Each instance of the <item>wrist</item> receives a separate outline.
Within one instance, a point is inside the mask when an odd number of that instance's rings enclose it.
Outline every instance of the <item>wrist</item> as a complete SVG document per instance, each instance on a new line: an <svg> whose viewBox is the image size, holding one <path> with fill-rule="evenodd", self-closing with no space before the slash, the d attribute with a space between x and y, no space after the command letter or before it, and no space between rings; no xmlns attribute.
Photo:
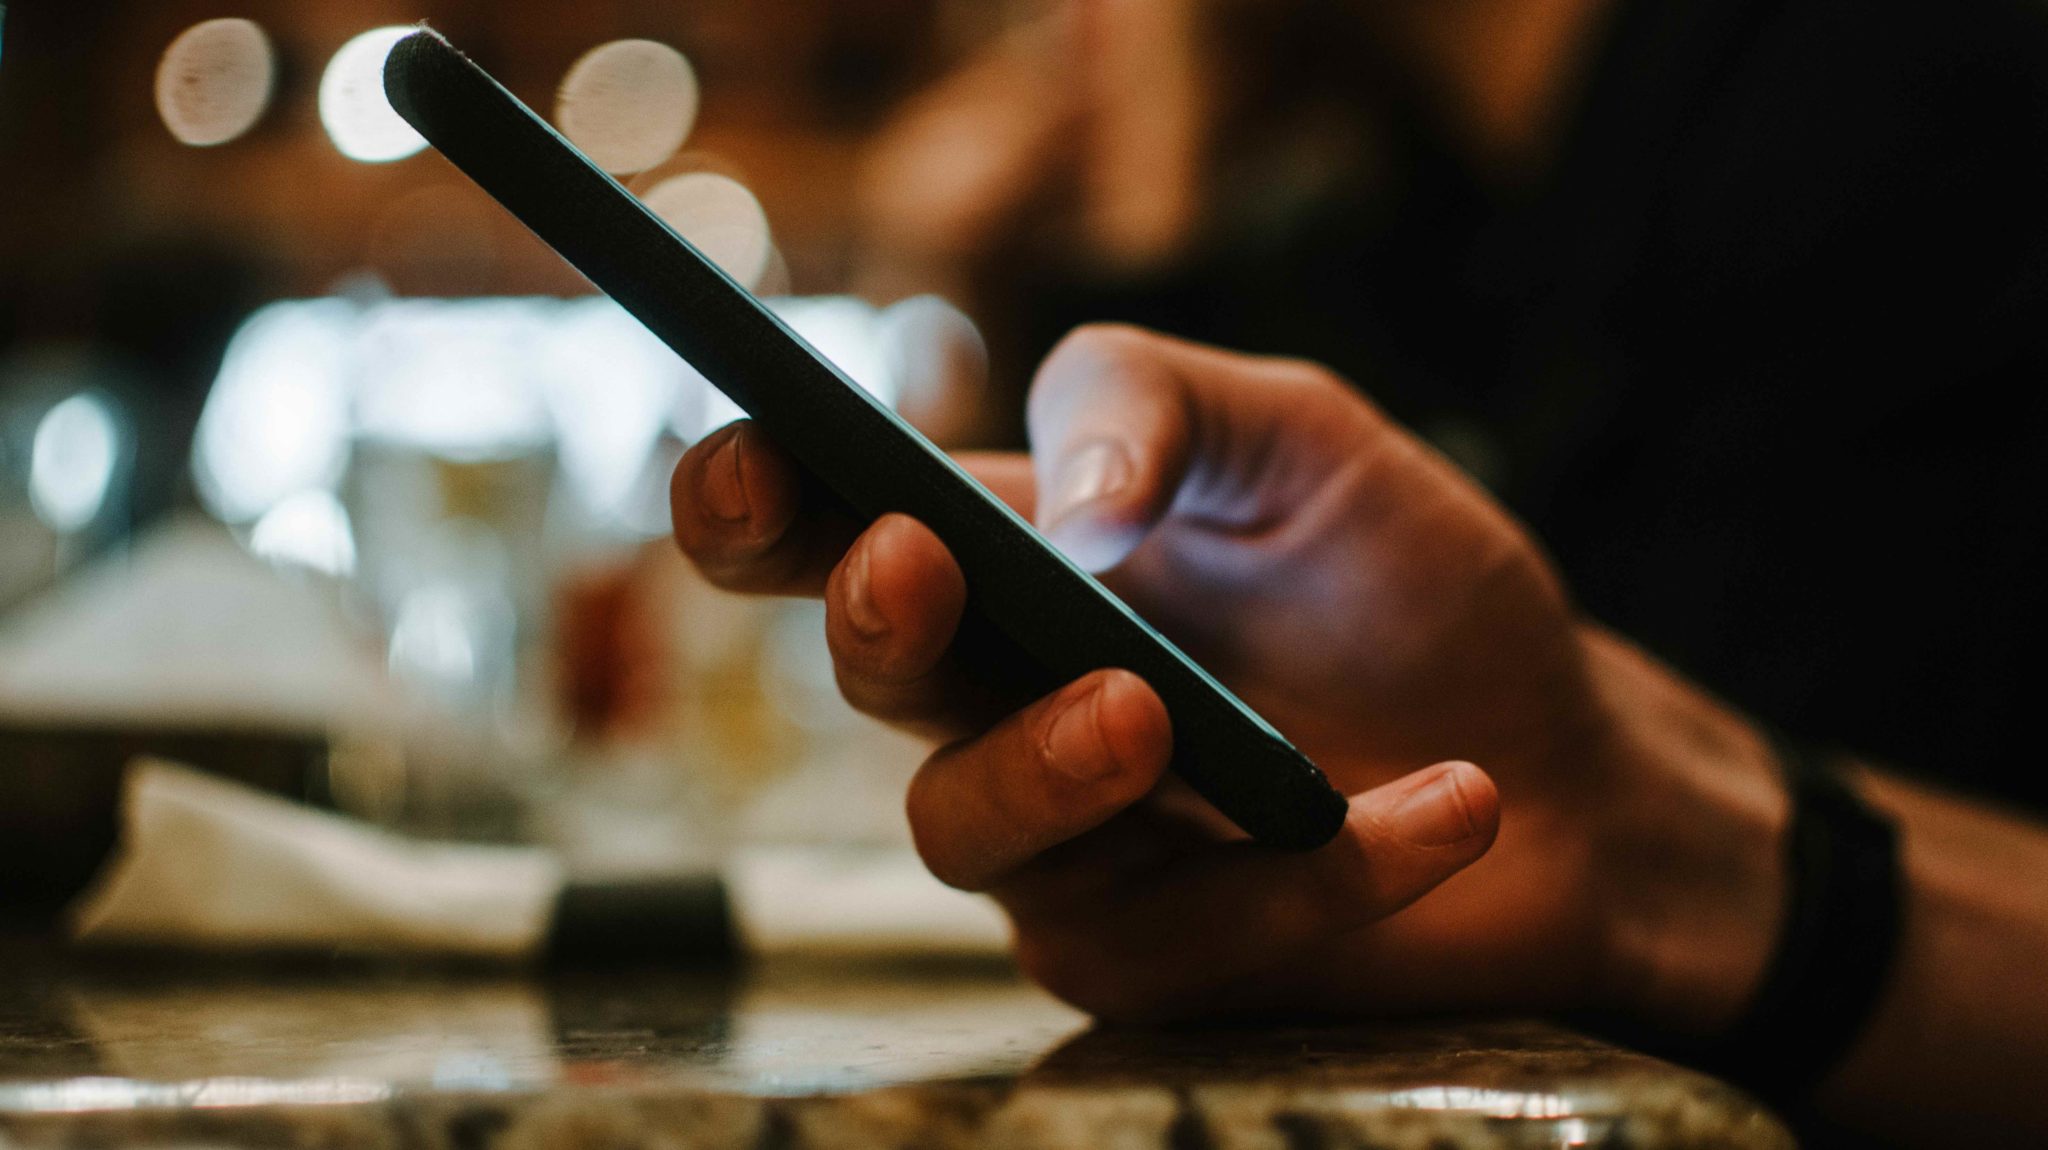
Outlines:
<svg viewBox="0 0 2048 1150"><path fill-rule="evenodd" d="M1603 937L1605 1006L1662 1031L1694 1036L1717 1034L1739 1017L1757 988L1781 934L1786 894L1783 842L1790 806L1768 739L1751 724L1624 641L1599 629L1586 628L1585 641L1596 694L1611 718L1604 755L1614 790L1595 823L1595 871Z"/></svg>

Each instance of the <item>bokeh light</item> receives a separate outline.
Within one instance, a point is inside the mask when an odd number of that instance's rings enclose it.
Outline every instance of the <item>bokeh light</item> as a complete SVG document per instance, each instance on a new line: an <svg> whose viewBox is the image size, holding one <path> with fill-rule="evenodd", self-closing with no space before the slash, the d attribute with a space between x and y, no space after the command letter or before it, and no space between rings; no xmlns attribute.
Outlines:
<svg viewBox="0 0 2048 1150"><path fill-rule="evenodd" d="M391 108L383 90L383 66L393 46L418 29L411 26L387 26L366 31L349 40L332 58L321 77L318 98L320 120L337 149L351 159L374 164L406 158L425 148L425 140Z"/></svg>
<svg viewBox="0 0 2048 1150"><path fill-rule="evenodd" d="M343 300L274 303L254 313L233 336L201 417L194 445L194 473L200 495L213 514L228 523L249 523L297 491L333 488L346 465L350 427L350 379L352 336L358 322L355 309Z"/></svg>
<svg viewBox="0 0 2048 1150"><path fill-rule="evenodd" d="M120 434L115 415L105 399L90 391L67 398L50 409L38 424L32 440L29 491L32 509L44 524L62 535L86 529L99 515L112 485L120 451Z"/></svg>
<svg viewBox="0 0 2048 1150"><path fill-rule="evenodd" d="M426 689L451 702L475 702L487 697L511 661L518 616L510 599L486 581L432 578L406 591L393 610L387 653L388 668L400 681Z"/></svg>
<svg viewBox="0 0 2048 1150"><path fill-rule="evenodd" d="M258 518L249 538L249 548L255 555L281 567L300 567L335 577L350 577L356 568L356 551L351 522L345 509L332 493L322 490L305 490L287 497Z"/></svg>
<svg viewBox="0 0 2048 1150"><path fill-rule="evenodd" d="M651 40L633 39L609 42L589 51L568 70L558 92L555 119L562 132L600 167L615 174L641 172L660 164L679 150L694 123L699 107L699 87L693 70L682 54L666 44Z"/></svg>
<svg viewBox="0 0 2048 1150"><path fill-rule="evenodd" d="M355 397L357 434L364 439L417 449L445 459L472 462L513 458L546 447L553 435L537 366L539 346L553 334L553 308L537 308L533 300L482 298L453 300L404 299L384 301L365 311L358 342L345 353L356 368L358 387Z"/></svg>
<svg viewBox="0 0 2048 1150"><path fill-rule="evenodd" d="M769 263L773 244L766 216L754 194L736 180L720 173L690 172L663 180L645 193L642 200L655 213L742 286L753 288L760 280Z"/></svg>
<svg viewBox="0 0 2048 1150"><path fill-rule="evenodd" d="M906 298L881 311L879 340L887 374L896 381L895 407L904 417L937 442L947 446L974 441L980 435L993 402L987 391L989 357L985 341L971 318L939 296L925 295Z"/></svg>
<svg viewBox="0 0 2048 1150"><path fill-rule="evenodd" d="M224 522L253 528L275 560L329 571L345 565L332 500L350 466L388 447L462 465L551 456L585 524L600 531L637 530L647 521L648 469L665 433L688 442L741 415L740 410L612 300L596 295L577 298L329 299L279 301L256 311L233 336L199 423L192 466L205 507ZM905 331L905 308L880 311L853 296L777 297L769 305L784 322L885 403L897 403L904 387L904 342L929 338L930 323ZM367 558L375 519L353 504L355 544ZM963 325L971 338L971 324L935 304L923 310Z"/></svg>
<svg viewBox="0 0 2048 1150"><path fill-rule="evenodd" d="M470 605L461 587L445 582L414 589L399 605L389 641L388 661L393 673L404 679L434 687L461 689L469 687L477 677L479 658Z"/></svg>
<svg viewBox="0 0 2048 1150"><path fill-rule="evenodd" d="M841 372L884 404L894 405L898 386L885 353L881 315L871 304L852 296L783 297L771 301L769 306L796 334L834 364Z"/></svg>
<svg viewBox="0 0 2048 1150"><path fill-rule="evenodd" d="M663 343L608 298L595 296L556 304L544 318L548 328L534 356L554 424L562 471L583 506L606 521L627 515L665 419L694 374Z"/></svg>
<svg viewBox="0 0 2048 1150"><path fill-rule="evenodd" d="M237 18L219 18L196 24L174 39L160 60L155 79L156 108L173 137L190 146L212 146L231 141L246 132L260 119L271 98L275 72L274 52L266 35L253 21Z"/></svg>

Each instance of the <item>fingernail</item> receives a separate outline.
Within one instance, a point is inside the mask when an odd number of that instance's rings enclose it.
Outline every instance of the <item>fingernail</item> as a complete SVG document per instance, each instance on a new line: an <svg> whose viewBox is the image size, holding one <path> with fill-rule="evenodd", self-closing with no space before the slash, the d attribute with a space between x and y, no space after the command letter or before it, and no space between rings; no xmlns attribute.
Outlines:
<svg viewBox="0 0 2048 1150"><path fill-rule="evenodd" d="M1081 507L1118 492L1130 482L1133 469L1129 455L1121 443L1111 440L1098 440L1083 446L1069 455L1059 466L1050 507L1044 519L1048 525L1054 524Z"/></svg>
<svg viewBox="0 0 2048 1150"><path fill-rule="evenodd" d="M846 572L845 587L848 622L862 638L871 641L884 637L888 630L888 623L873 601L870 585L870 570L873 539L860 540L849 559Z"/></svg>
<svg viewBox="0 0 2048 1150"><path fill-rule="evenodd" d="M1464 771L1456 766L1441 771L1437 778L1404 798L1393 812L1394 822L1400 833L1413 844L1425 847L1443 847L1461 842L1475 834L1477 829L1459 780Z"/></svg>
<svg viewBox="0 0 2048 1150"><path fill-rule="evenodd" d="M703 501L707 511L715 518L723 522L736 523L748 518L750 510L746 494L740 478L740 457L738 444L743 432L732 432L706 463L703 491Z"/></svg>
<svg viewBox="0 0 2048 1150"><path fill-rule="evenodd" d="M1053 768L1074 779L1085 782L1097 781L1111 774L1118 766L1101 733L1099 715L1102 686L1097 683L1081 695L1066 702L1047 727L1041 750L1045 759Z"/></svg>

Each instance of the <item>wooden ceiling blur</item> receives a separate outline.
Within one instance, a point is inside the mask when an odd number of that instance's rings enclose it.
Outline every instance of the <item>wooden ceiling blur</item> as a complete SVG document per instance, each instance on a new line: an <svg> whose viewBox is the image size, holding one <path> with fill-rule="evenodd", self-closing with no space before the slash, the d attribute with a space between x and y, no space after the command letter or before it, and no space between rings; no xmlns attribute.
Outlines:
<svg viewBox="0 0 2048 1150"><path fill-rule="evenodd" d="M341 157L320 128L314 97L324 63L348 38L370 27L429 19L544 114L569 64L595 45L621 37L657 38L684 51L699 72L704 108L686 148L747 181L763 202L798 290L830 290L842 285L851 241L849 188L861 141L895 98L937 69L992 3L961 0L237 0L33 0L8 5L0 79L0 276L65 275L133 244L195 240L255 256L279 294L321 293L352 272L373 271L401 294L572 293L587 290L577 278L432 152L380 166ZM215 148L183 147L166 132L151 101L153 74L164 47L187 26L217 16L246 16L268 31L279 54L279 78L271 108L249 135Z"/></svg>

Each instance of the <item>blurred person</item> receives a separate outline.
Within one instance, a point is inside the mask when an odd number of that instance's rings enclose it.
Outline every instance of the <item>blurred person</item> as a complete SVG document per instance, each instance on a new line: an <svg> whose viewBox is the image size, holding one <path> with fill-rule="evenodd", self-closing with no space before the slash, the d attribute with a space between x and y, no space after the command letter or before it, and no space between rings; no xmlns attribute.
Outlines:
<svg viewBox="0 0 2048 1150"><path fill-rule="evenodd" d="M1025 965L1062 995L1109 1017L1155 1018L1254 1008L1352 1013L1479 1008L1607 1011L1662 1037L1721 1035L1744 1018L1793 912L1782 730L1854 751L1846 785L1899 828L1906 892L1901 950L1873 1017L1818 1096L1825 1110L1898 1140L2042 1139L2027 1088L2048 1072L2048 1013L2031 972L2048 952L2048 837L2023 817L1910 782L1906 771L2039 812L2048 780L2018 753L2036 711L2027 671L2048 635L2037 590L2048 561L2038 450L2048 277L2048 9L1978 0L1930 10L1814 1L1480 0L1452 4L1099 0L1055 5L909 107L873 154L862 196L885 282L947 285L984 317L1016 317L991 359L1028 363L1078 321L1121 318L1280 360L1221 352L1123 328L1059 343L1028 405L1032 457L977 457L976 472L1279 725L1356 796L1348 835L1303 861L1232 843L1160 773L1172 735L1144 685L1107 672L1038 702L991 696L945 654L963 595L957 570L928 531L894 516L861 533L800 509L785 458L745 427L712 437L678 468L676 514L681 544L714 580L745 590L826 595L842 683L856 705L942 741L909 798L918 843L941 878L995 894L1013 914Z"/></svg>

